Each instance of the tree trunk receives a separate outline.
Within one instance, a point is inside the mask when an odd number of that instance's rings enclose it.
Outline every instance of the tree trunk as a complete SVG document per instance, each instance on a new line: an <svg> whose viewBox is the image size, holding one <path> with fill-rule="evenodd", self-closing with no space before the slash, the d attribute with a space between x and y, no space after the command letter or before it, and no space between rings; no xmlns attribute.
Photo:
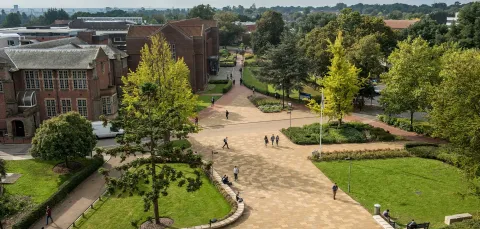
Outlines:
<svg viewBox="0 0 480 229"><path fill-rule="evenodd" d="M171 136L171 135L170 131L168 131L164 133L164 137L163 138L164 144L170 142Z"/></svg>
<svg viewBox="0 0 480 229"><path fill-rule="evenodd" d="M340 128L342 124L342 118L339 118L338 121L338 127Z"/></svg>
<svg viewBox="0 0 480 229"><path fill-rule="evenodd" d="M65 160L65 164L66 168L69 168L68 163L68 158L66 155Z"/></svg>
<svg viewBox="0 0 480 229"><path fill-rule="evenodd" d="M158 203L158 198L157 193L155 193L156 177L155 155L153 152L154 152L154 141L152 135L151 137L150 151L151 155L151 170L152 180L151 185L152 183L152 189L154 193L154 197L152 201L153 202L155 222L156 224L160 224L159 208Z"/></svg>
<svg viewBox="0 0 480 229"><path fill-rule="evenodd" d="M413 119L414 111L410 111L410 131L413 131Z"/></svg>

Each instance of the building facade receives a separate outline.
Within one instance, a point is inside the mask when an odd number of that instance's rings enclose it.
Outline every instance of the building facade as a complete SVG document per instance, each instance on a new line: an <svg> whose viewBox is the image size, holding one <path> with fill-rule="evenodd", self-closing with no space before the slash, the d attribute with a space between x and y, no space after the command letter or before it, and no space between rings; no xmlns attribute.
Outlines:
<svg viewBox="0 0 480 229"><path fill-rule="evenodd" d="M100 115L115 117L118 110L118 103L117 82L121 76L126 74L127 68L126 53L107 45L91 45L76 38L65 39L11 48L0 49L0 137L1 142L17 142L23 139L30 139L41 122L57 115L71 111L76 111L91 121L99 120Z"/></svg>
<svg viewBox="0 0 480 229"><path fill-rule="evenodd" d="M204 20L197 18L177 21L171 21L163 25L134 26L130 26L127 36L127 43L128 65L130 70L135 71L141 61L140 50L144 45L149 43L150 37L157 34L161 34L171 46L172 54L174 58L183 58L190 71L190 83L193 91L199 91L204 89L208 82L209 75L217 74L218 70L219 36L219 32L216 21L210 20Z"/></svg>

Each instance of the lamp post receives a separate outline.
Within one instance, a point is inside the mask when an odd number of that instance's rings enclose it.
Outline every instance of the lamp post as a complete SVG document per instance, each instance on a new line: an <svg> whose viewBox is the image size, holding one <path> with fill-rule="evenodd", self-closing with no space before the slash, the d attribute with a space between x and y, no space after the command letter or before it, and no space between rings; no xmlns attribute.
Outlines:
<svg viewBox="0 0 480 229"><path fill-rule="evenodd" d="M319 137L320 135L319 144L319 155L321 158L322 154L322 140L323 124L323 114L324 104L324 100L323 87L321 90L321 111L320 128L320 132Z"/></svg>
<svg viewBox="0 0 480 229"><path fill-rule="evenodd" d="M218 154L218 152L214 152L212 149L211 159L212 163L211 170L212 177L213 175L213 170L214 158L214 154Z"/></svg>
<svg viewBox="0 0 480 229"><path fill-rule="evenodd" d="M348 183L348 193L350 193L350 187L351 177L351 173L352 159L349 157L344 159L349 161L349 168Z"/></svg>
<svg viewBox="0 0 480 229"><path fill-rule="evenodd" d="M293 109L292 104L293 103L289 102L288 101L289 111L288 113L290 114L290 128L291 126L291 117Z"/></svg>

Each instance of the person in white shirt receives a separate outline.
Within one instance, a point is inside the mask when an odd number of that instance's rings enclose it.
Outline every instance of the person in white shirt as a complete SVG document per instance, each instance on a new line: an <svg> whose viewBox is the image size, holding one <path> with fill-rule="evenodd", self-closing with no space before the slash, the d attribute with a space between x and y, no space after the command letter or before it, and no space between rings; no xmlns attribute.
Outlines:
<svg viewBox="0 0 480 229"><path fill-rule="evenodd" d="M234 176L234 180L237 181L238 177L239 169L236 165L233 170Z"/></svg>

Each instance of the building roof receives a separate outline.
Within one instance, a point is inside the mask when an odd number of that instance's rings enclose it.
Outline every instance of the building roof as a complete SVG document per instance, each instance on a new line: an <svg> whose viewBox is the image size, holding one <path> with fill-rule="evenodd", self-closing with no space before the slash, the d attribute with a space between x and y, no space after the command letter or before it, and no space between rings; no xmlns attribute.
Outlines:
<svg viewBox="0 0 480 229"><path fill-rule="evenodd" d="M256 31L256 24L251 24L253 25L244 25L245 28L247 32L252 32Z"/></svg>
<svg viewBox="0 0 480 229"><path fill-rule="evenodd" d="M129 27L127 36L130 37L142 37L140 38L148 37L153 34L160 30L163 26L164 25L134 25L136 26L131 26Z"/></svg>
<svg viewBox="0 0 480 229"><path fill-rule="evenodd" d="M21 34L28 33L26 34L41 33L66 33L73 34L77 33L81 31L85 31L87 29L73 29L66 27L54 27L52 28L48 27L34 28L20 27L17 27L13 28L2 28L0 29L0 33L14 33Z"/></svg>
<svg viewBox="0 0 480 229"><path fill-rule="evenodd" d="M202 25L198 26L194 25L193 26L187 25L182 25L178 26L175 26L180 29L187 35L191 37L196 36L201 36L203 35L202 30L203 30L203 26Z"/></svg>
<svg viewBox="0 0 480 229"><path fill-rule="evenodd" d="M13 70L28 69L36 69L34 70L43 69L93 69L92 61L96 59L101 50L100 46L99 48L93 49L4 49L4 51L14 66Z"/></svg>
<svg viewBox="0 0 480 229"><path fill-rule="evenodd" d="M55 20L53 23L53 25L68 25L71 20Z"/></svg>
<svg viewBox="0 0 480 229"><path fill-rule="evenodd" d="M79 28L94 30L104 30L102 31L109 30L124 30L124 31L128 30L129 25L135 24L136 23L125 21L88 21L77 19L70 22L69 25L70 28L74 28L81 29Z"/></svg>
<svg viewBox="0 0 480 229"><path fill-rule="evenodd" d="M66 45L71 44L81 45L82 44L87 44L86 42L77 37L70 37L72 38L67 38L59 39L48 41L31 44L19 46L12 47L12 48L19 49L48 49Z"/></svg>
<svg viewBox="0 0 480 229"><path fill-rule="evenodd" d="M417 22L420 20L384 20L386 26L387 26L393 29L405 29Z"/></svg>
<svg viewBox="0 0 480 229"><path fill-rule="evenodd" d="M187 19L174 21L170 21L167 23L173 24L180 27L183 26L199 26L204 25L204 28L207 29L211 27L218 27L217 22L216 20L204 20L200 18L194 18L190 19Z"/></svg>

